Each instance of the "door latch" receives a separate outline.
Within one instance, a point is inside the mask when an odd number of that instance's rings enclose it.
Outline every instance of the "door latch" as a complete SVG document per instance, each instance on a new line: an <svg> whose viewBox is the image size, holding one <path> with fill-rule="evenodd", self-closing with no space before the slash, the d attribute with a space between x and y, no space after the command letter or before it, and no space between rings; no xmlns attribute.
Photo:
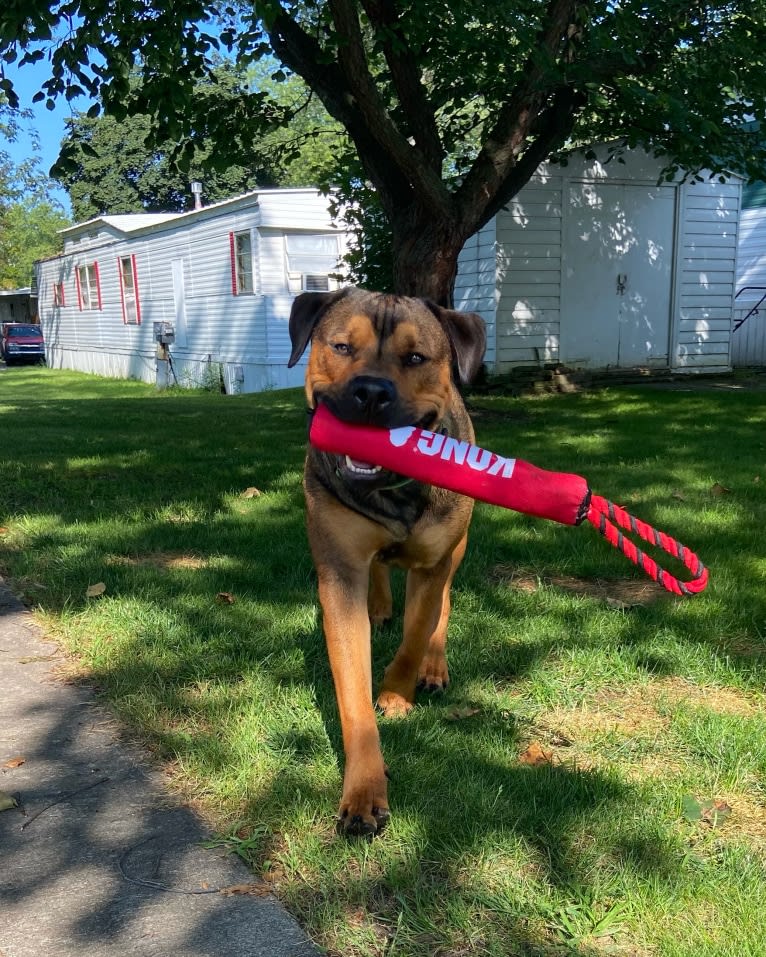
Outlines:
<svg viewBox="0 0 766 957"><path fill-rule="evenodd" d="M625 293L627 285L628 278L627 274L617 274L616 287L617 294L621 296Z"/></svg>

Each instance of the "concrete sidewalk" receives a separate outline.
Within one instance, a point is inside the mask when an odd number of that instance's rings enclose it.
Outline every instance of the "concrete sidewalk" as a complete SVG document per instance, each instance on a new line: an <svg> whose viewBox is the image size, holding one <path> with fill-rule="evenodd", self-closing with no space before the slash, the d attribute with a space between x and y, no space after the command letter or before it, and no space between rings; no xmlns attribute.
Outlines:
<svg viewBox="0 0 766 957"><path fill-rule="evenodd" d="M55 645L45 641L25 609L0 580L0 790L17 796L21 807L0 812L0 957L249 957L315 957L320 953L274 898L219 892L220 888L254 883L254 875L234 856L221 849L203 849L201 844L210 834L189 809L178 805L142 751L120 740L115 720L97 703L91 691L63 683L51 675L59 657ZM18 767L3 767L17 757L25 758Z"/></svg>

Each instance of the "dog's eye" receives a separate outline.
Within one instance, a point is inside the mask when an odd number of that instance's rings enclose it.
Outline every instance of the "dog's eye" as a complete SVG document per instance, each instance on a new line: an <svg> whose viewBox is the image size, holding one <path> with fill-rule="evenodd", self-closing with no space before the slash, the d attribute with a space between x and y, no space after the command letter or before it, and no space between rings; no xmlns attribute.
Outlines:
<svg viewBox="0 0 766 957"><path fill-rule="evenodd" d="M404 366L409 367L420 365L427 361L425 356L419 353L413 352L404 356L403 361Z"/></svg>
<svg viewBox="0 0 766 957"><path fill-rule="evenodd" d="M342 355L350 355L352 351L351 346L347 343L341 342L333 343L333 349L338 353Z"/></svg>

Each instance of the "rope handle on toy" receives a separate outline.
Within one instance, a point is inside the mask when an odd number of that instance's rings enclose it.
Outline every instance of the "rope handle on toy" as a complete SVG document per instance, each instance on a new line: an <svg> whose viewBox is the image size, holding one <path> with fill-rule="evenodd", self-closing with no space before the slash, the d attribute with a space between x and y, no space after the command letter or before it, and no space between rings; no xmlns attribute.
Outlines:
<svg viewBox="0 0 766 957"><path fill-rule="evenodd" d="M312 415L309 438L315 449L338 456L339 462L356 463L356 475L366 472L365 482L376 483L374 467L522 513L571 525L578 525L587 520L615 547L664 588L677 595L693 595L705 589L709 572L690 549L605 499L592 493L585 479L578 475L544 470L522 460L502 456L448 435L411 426L389 429L350 424L335 417L325 404L320 404ZM631 532L682 562L694 576L689 582L681 581L662 568L618 529Z"/></svg>
<svg viewBox="0 0 766 957"><path fill-rule="evenodd" d="M601 496L592 495L586 518L608 541L641 569L646 574L671 593L687 596L704 591L708 581L708 571L694 552L676 540L635 517ZM688 582L681 581L659 565L620 531L616 525L637 535L645 541L661 549L683 563L694 577Z"/></svg>

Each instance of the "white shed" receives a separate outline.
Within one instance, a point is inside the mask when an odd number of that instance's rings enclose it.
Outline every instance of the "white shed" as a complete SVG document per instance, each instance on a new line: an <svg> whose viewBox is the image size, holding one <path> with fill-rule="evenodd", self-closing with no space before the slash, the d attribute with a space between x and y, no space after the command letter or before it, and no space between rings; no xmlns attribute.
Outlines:
<svg viewBox="0 0 766 957"><path fill-rule="evenodd" d="M455 293L456 307L479 311L489 326L488 368L499 373L515 366L559 362L573 368L668 368L678 371L723 371L731 367L730 348L735 284L735 262L741 191L741 179L660 183L662 161L636 149L608 162L608 146L597 148L595 160L575 152L565 166L544 164L511 203L466 244L460 258Z"/></svg>
<svg viewBox="0 0 766 957"><path fill-rule="evenodd" d="M228 393L246 392L300 385L304 370L286 368L290 352L288 319L294 295L306 289L323 290L335 288L333 275L345 250L345 233L333 225L326 198L314 189L259 190L186 213L106 215L64 230L64 253L37 263L38 303L49 365L108 376L156 381L155 322L171 323L175 338L170 350L172 372L181 385L223 384Z"/></svg>

